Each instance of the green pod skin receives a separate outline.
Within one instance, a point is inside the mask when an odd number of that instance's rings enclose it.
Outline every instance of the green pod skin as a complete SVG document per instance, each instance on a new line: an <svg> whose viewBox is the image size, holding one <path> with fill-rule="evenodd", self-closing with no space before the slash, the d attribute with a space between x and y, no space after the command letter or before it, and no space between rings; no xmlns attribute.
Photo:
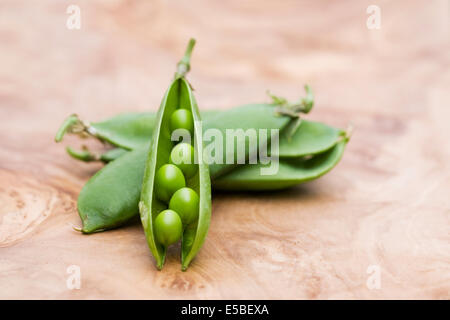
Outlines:
<svg viewBox="0 0 450 320"><path fill-rule="evenodd" d="M156 113L126 113L124 114L120 114L112 118L102 122L91 123L90 126L89 131L95 134L98 139L105 141L117 147L120 147L124 149L131 150L144 146L148 143L154 129Z"/></svg>
<svg viewBox="0 0 450 320"><path fill-rule="evenodd" d="M139 206L139 210L148 245L156 261L157 268L162 269L166 254L166 247L156 241L154 231L154 220L159 213L167 208L167 204L157 199L155 191L155 174L161 167L169 162L169 157L174 144L171 140L171 134L169 126L170 117L177 108L183 108L191 111L194 122L194 147L196 153L201 154L203 148L201 128L199 126L200 114L189 83L185 80L184 75L189 69L189 61L190 53L195 42L191 39L185 57L178 65L178 71L174 80L165 94L158 112L150 150L146 163ZM182 236L181 255L182 270L185 271L204 243L209 227L211 216L211 184L208 165L199 160L197 174L186 181L186 186L196 191L199 196L199 212L197 222L185 229Z"/></svg>
<svg viewBox="0 0 450 320"><path fill-rule="evenodd" d="M245 154L246 162L250 154L255 154L260 147L265 147L259 140L259 135L257 138L257 148L249 149L248 137L241 135L237 137L232 150L226 150L227 139L226 131L232 129L241 129L245 132L249 129L268 129L268 136L267 143L269 143L272 137L271 133L271 129L276 129L281 130L290 123L292 117L285 115L276 115L274 111L274 104L252 104L234 108L223 112L207 119L204 124L204 130L213 129L219 130L225 140L223 143L224 149L222 163L214 163L210 164L210 173L212 177L217 177L230 171L238 165L237 160L237 151L239 143L245 143ZM234 154L234 159L233 163L227 163L226 159ZM210 143L204 142L206 149Z"/></svg>
<svg viewBox="0 0 450 320"><path fill-rule="evenodd" d="M213 185L216 190L251 191L274 190L287 188L302 183L316 179L328 172L338 164L343 154L347 140L345 138L339 142L332 148L325 152L309 158L280 159L278 173L274 175L260 175L260 169L265 166L260 164L240 166L233 171L215 180Z"/></svg>
<svg viewBox="0 0 450 320"><path fill-rule="evenodd" d="M332 148L340 141L342 136L346 134L344 130L332 127L319 122L301 120L301 124L292 137L288 137L284 131L279 140L279 158L295 158L322 153ZM287 127L285 131L290 131Z"/></svg>
<svg viewBox="0 0 450 320"><path fill-rule="evenodd" d="M102 154L101 153L100 160L106 163L108 163L117 159L123 155L125 155L128 151L124 149L120 148L116 148L109 150Z"/></svg>
<svg viewBox="0 0 450 320"><path fill-rule="evenodd" d="M82 221L83 225L80 231L84 233L91 233L114 228L123 224L138 213L138 204L144 171L147 149L142 148L126 153L118 159L108 164L94 175L85 185L80 192L77 203L79 215Z"/></svg>

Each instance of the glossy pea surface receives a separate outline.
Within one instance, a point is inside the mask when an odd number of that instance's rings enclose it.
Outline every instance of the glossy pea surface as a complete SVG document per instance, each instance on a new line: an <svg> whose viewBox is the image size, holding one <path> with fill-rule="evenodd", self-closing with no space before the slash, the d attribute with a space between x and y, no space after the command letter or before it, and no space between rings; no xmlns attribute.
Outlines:
<svg viewBox="0 0 450 320"><path fill-rule="evenodd" d="M186 183L184 176L181 170L176 166L172 164L167 164L159 168L155 176L155 186L156 196L161 200L165 202L169 201L174 192L181 188L185 187Z"/></svg>
<svg viewBox="0 0 450 320"><path fill-rule="evenodd" d="M169 209L173 210L179 214L184 225L188 225L194 222L198 219L199 209L199 197L197 193L191 188L186 187L180 189L175 192L170 200L169 205Z"/></svg>
<svg viewBox="0 0 450 320"><path fill-rule="evenodd" d="M175 211L171 210L165 210L160 212L156 218L154 224L154 228L155 236L158 242L164 246L167 247L177 242L181 239L182 233L182 221L179 216Z"/></svg>
<svg viewBox="0 0 450 320"><path fill-rule="evenodd" d="M177 110L173 112L170 118L170 128L171 132L172 132L177 129L183 129L188 130L191 135L191 139L192 139L192 135L194 131L194 124L193 119L192 112L186 109L177 109Z"/></svg>
<svg viewBox="0 0 450 320"><path fill-rule="evenodd" d="M178 143L172 150L170 156L169 163L176 165L183 173L187 180L188 179L195 175L198 170L198 166L195 162L194 155L194 149L192 145L187 143Z"/></svg>

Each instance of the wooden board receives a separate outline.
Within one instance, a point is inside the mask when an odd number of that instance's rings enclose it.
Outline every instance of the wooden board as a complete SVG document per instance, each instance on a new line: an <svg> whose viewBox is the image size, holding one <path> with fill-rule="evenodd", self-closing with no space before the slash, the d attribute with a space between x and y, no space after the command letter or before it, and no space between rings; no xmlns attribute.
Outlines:
<svg viewBox="0 0 450 320"><path fill-rule="evenodd" d="M368 30L366 9L373 1L187 1L71 1L81 7L82 29L69 31L66 27L68 1L2 0L0 10L0 298L56 298L60 299L123 298L151 299L156 298L207 299L214 298L305 299L403 298L450 299L450 150L449 135L450 108L449 1L381 1L381 30ZM77 233L71 226L81 224L76 211L76 197L83 185L101 165L79 163L66 156L63 146L53 143L54 134L65 116L75 112L85 119L100 120L120 112L156 110L190 36L198 38L189 79L193 83L201 109L228 108L234 105L267 100L265 89L294 100L303 94L302 84L309 83L316 93L316 106L309 118L342 127L351 124L356 128L340 165L321 179L289 190L266 194L228 193L214 194L212 223L205 245L187 272L180 272L179 247L170 250L164 271L156 271L139 222L108 232L87 236ZM73 264L81 268L81 290L67 289L67 268ZM381 287L367 286L378 269ZM65 144L77 145L76 139L65 139Z"/></svg>

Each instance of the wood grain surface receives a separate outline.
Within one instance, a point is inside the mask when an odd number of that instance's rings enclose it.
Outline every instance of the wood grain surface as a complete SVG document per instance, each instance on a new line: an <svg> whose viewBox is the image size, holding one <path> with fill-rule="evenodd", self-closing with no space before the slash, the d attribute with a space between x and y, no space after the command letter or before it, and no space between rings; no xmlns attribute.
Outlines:
<svg viewBox="0 0 450 320"><path fill-rule="evenodd" d="M97 298L154 299L170 298L193 299L229 298L280 299L384 299L401 298L450 299L450 64L449 1L238 1L179 0L175 1L1 0L0 11L0 298L89 299ZM75 202L81 187L101 165L80 163L66 156L64 144L79 146L77 139L66 139L63 145L53 143L55 132L64 118L73 112L88 120L101 120L121 112L156 110L190 36L197 38L190 77L201 109L225 108L244 103L266 101L266 89L294 100L303 94L303 83L310 83L316 94L316 106L309 118L344 128L350 123L356 128L341 163L333 171L316 181L277 193L217 193L213 195L213 217L206 243L188 271L180 272L179 247L170 250L164 271L157 272L138 221L113 231L87 236L75 232L71 226L80 224ZM67 7L73 3L81 7L81 30L66 29ZM373 3L381 7L381 30L368 30L366 8ZM67 268L73 264L81 268L81 290L67 289ZM366 285L376 267L380 270L380 288Z"/></svg>

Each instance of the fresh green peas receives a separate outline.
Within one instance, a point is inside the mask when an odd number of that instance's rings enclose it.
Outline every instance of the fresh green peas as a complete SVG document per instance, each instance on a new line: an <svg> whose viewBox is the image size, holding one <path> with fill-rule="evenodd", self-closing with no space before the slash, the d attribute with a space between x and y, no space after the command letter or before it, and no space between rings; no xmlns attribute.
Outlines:
<svg viewBox="0 0 450 320"><path fill-rule="evenodd" d="M194 131L194 124L193 119L192 112L186 109L179 109L175 111L171 114L170 121L170 128L171 132L172 132L177 129L183 129L188 130L191 135L191 137Z"/></svg>
<svg viewBox="0 0 450 320"><path fill-rule="evenodd" d="M199 212L199 196L192 188L184 187L175 192L170 200L169 205L169 209L176 211L181 217L182 221L185 226L197 221Z"/></svg>
<svg viewBox="0 0 450 320"><path fill-rule="evenodd" d="M185 179L181 170L176 166L172 164L164 164L157 172L155 178L155 188L156 196L161 200L165 202L169 201L174 192L181 188L185 187L186 183Z"/></svg>
<svg viewBox="0 0 450 320"><path fill-rule="evenodd" d="M192 145L187 143L178 143L172 150L170 156L169 162L179 167L187 179L191 178L196 174L198 170L198 166L194 162L194 149Z"/></svg>
<svg viewBox="0 0 450 320"><path fill-rule="evenodd" d="M159 243L166 247L167 247L177 242L181 239L183 229L182 225L182 221L179 216L175 211L167 209L159 213L155 220L154 224L154 228L155 236Z"/></svg>

